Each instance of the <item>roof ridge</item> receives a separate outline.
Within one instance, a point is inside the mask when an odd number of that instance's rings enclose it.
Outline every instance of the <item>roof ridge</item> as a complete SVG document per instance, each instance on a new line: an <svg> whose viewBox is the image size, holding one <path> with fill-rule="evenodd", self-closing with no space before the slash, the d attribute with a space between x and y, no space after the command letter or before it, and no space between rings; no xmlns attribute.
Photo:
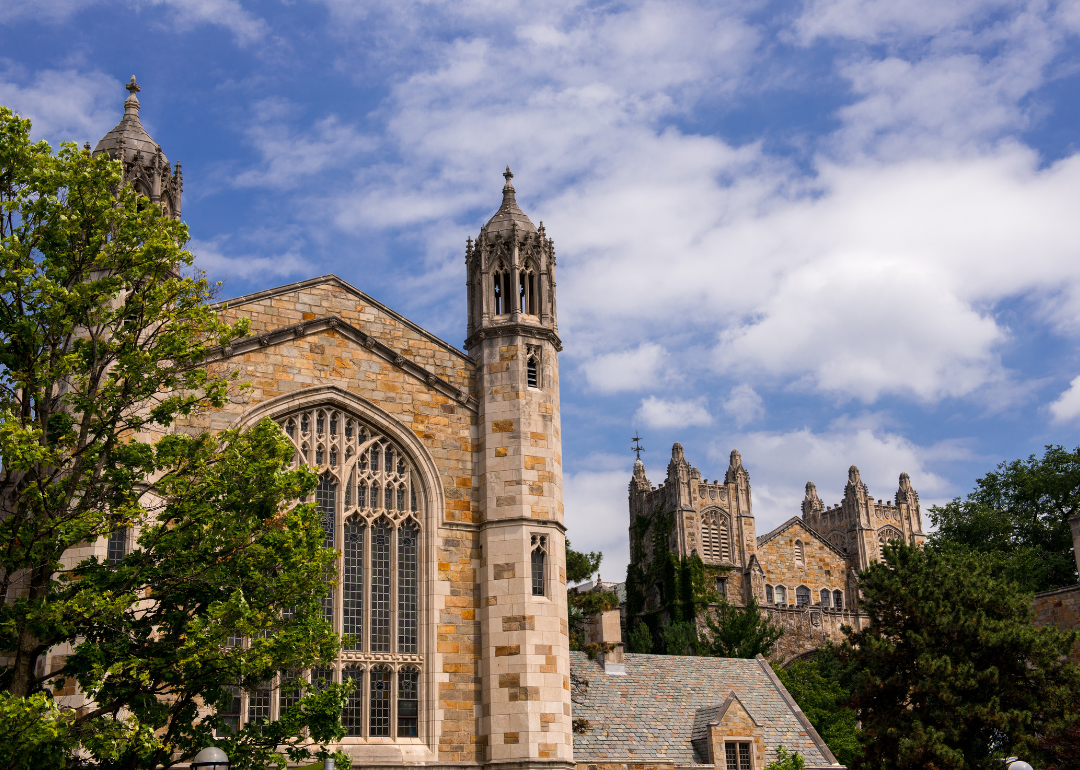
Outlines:
<svg viewBox="0 0 1080 770"><path fill-rule="evenodd" d="M319 276L219 301L211 304L211 309L217 310L225 306L234 307L267 298L325 283L335 283L391 316L405 325L475 366L475 362L466 353L365 293L334 274L330 273Z"/></svg>
<svg viewBox="0 0 1080 770"><path fill-rule="evenodd" d="M777 536L785 529L793 524L800 524L808 533L841 557L846 558L846 554L837 547L831 543L822 535L814 529L799 516L794 516L766 534L758 537L756 543L758 548Z"/></svg>

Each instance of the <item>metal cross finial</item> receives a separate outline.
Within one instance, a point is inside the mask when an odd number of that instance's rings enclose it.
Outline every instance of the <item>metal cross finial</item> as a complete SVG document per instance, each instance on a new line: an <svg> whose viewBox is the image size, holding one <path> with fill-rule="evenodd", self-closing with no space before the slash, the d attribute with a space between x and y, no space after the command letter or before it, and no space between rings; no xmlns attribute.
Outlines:
<svg viewBox="0 0 1080 770"><path fill-rule="evenodd" d="M130 78L130 82L125 86L126 91L127 90L133 95L141 90L137 83L134 75Z"/></svg>
<svg viewBox="0 0 1080 770"><path fill-rule="evenodd" d="M506 180L506 183L509 184L514 175L510 170L509 166L507 164L506 169L503 175Z"/></svg>
<svg viewBox="0 0 1080 770"><path fill-rule="evenodd" d="M635 443L631 450L637 454L637 459L640 460L640 453L646 449L640 445L640 438L636 432L634 437L632 439Z"/></svg>

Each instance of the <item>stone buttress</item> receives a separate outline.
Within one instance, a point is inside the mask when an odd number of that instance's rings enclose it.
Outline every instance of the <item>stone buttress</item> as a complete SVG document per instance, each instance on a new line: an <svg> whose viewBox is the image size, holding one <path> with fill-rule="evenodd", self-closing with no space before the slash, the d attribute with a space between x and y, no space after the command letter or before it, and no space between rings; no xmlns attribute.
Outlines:
<svg viewBox="0 0 1080 770"><path fill-rule="evenodd" d="M568 636L567 632L558 359L561 346L557 333L553 242L518 207L508 168L501 208L467 247L468 337L464 346L477 365L478 435L482 557L480 579L482 732L487 742L487 763L517 767L568 767L572 762Z"/></svg>

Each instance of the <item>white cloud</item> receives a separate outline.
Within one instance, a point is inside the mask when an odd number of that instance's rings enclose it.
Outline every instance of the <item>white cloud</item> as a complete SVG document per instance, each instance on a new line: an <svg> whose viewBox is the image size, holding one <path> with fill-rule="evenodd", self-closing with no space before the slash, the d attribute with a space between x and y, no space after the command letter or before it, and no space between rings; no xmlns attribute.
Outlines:
<svg viewBox="0 0 1080 770"><path fill-rule="evenodd" d="M604 555L600 568L600 575L607 581L624 581L629 557L629 521L627 488L632 472L624 458L598 457L592 454L580 464L581 470L563 475L563 490L567 533L576 551L601 551Z"/></svg>
<svg viewBox="0 0 1080 770"><path fill-rule="evenodd" d="M12 69L0 74L0 104L10 107L24 117L32 120L32 136L36 139L45 139L55 146L62 141L76 142L79 146L88 141L93 145L118 122L122 100L116 94L123 95L121 84L116 80L100 72L82 72L73 69L63 70L48 70L37 71L31 77Z"/></svg>
<svg viewBox="0 0 1080 770"><path fill-rule="evenodd" d="M583 363L581 367L590 386L597 391L608 393L649 389L658 382L665 354L664 350L660 345L653 343L643 343L633 349L600 355Z"/></svg>
<svg viewBox="0 0 1080 770"><path fill-rule="evenodd" d="M195 266L206 271L210 280L247 279L259 276L273 276L286 277L296 275L314 275L316 267L294 252L288 252L271 257L237 256L228 256L224 254L223 244L218 241L201 241L193 238L186 247L195 255Z"/></svg>
<svg viewBox="0 0 1080 770"><path fill-rule="evenodd" d="M238 0L127 0L120 2L105 0L5 0L4 4L0 5L0 22L5 23L28 18L38 21L57 23L66 21L77 12L101 5L119 5L136 10L146 6L158 6L168 9L169 22L178 31L187 31L198 25L207 24L222 26L232 33L238 44L245 45L262 40L270 29L265 21L247 11Z"/></svg>
<svg viewBox="0 0 1080 770"><path fill-rule="evenodd" d="M642 400L641 405L634 418L641 421L647 426L653 428L676 428L694 426L706 426L711 424L713 419L706 406L704 397L691 400L665 399L654 396L650 396Z"/></svg>
<svg viewBox="0 0 1080 770"><path fill-rule="evenodd" d="M331 115L319 120L309 129L299 132L290 129L283 119L290 109L276 99L262 102L256 105L254 121L246 133L262 157L261 167L242 172L235 177L234 184L241 187L265 187L288 188L298 186L305 178L330 170L340 170L345 163L376 146L375 139L363 135L353 126L342 124L336 116Z"/></svg>
<svg viewBox="0 0 1080 770"><path fill-rule="evenodd" d="M746 424L760 419L765 413L763 400L751 386L744 383L733 387L723 405L724 410L733 417L737 427L741 427Z"/></svg>
<svg viewBox="0 0 1080 770"><path fill-rule="evenodd" d="M802 14L794 21L793 28L805 44L810 44L818 37L843 38L870 43L923 38L938 35L948 35L969 29L996 11L1021 9L1027 4L1013 0L954 0L945 3L934 0L910 0L900 3L889 0L813 0L805 5Z"/></svg>
<svg viewBox="0 0 1080 770"><path fill-rule="evenodd" d="M1080 375L1071 381L1069 388L1065 391L1053 402L1048 406L1055 422L1068 422L1080 417Z"/></svg>

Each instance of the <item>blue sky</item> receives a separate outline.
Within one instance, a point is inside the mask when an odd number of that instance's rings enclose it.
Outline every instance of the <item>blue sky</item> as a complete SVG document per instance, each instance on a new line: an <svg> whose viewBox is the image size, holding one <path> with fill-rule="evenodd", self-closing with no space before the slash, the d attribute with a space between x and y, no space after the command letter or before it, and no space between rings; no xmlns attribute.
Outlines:
<svg viewBox="0 0 1080 770"><path fill-rule="evenodd" d="M37 138L94 142L120 119L126 79L138 76L144 126L184 171L183 213L199 263L233 296L332 271L457 345L464 339L464 243L498 207L504 165L512 166L520 204L557 242L567 525L575 546L605 551L604 578L624 575L631 435L640 430L650 479L661 482L674 440L707 478L722 477L731 448L738 448L751 475L759 534L796 515L806 480L814 480L827 504L839 501L849 464L856 463L875 497L891 497L901 471L909 472L925 506L963 494L997 462L1039 452L1045 443L1080 444L1080 154L1080 3L995 0L807 0L803 2L348 2L343 0L8 0L0 6L0 101L33 119Z"/></svg>

